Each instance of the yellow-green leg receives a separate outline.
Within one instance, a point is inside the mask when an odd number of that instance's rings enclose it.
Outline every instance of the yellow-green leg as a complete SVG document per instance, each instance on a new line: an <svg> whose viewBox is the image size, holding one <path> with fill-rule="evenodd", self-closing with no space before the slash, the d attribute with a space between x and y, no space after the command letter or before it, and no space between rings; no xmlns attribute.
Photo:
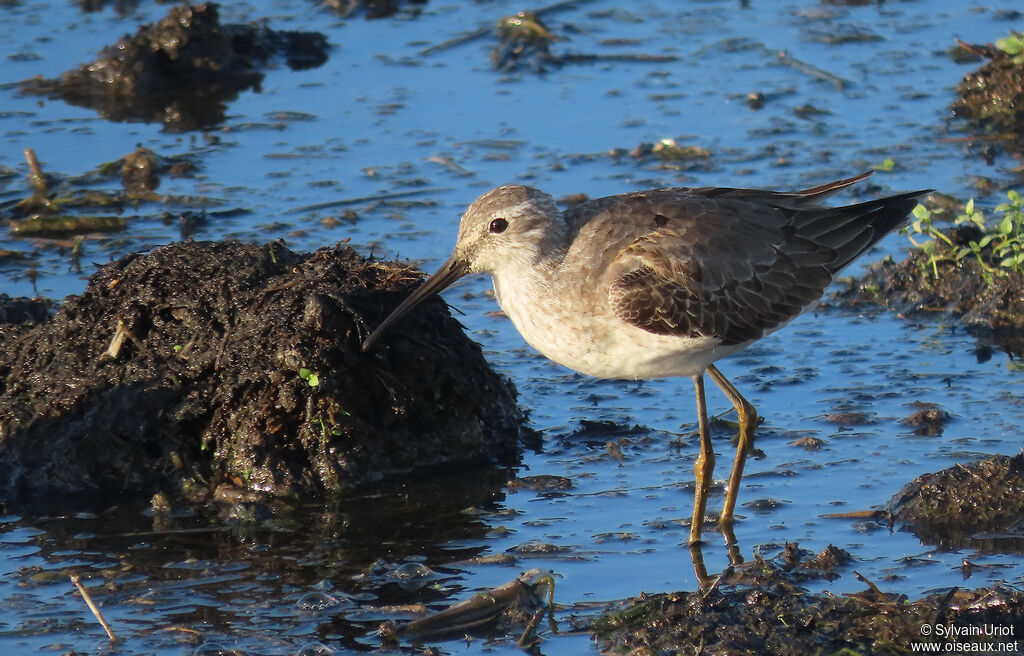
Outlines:
<svg viewBox="0 0 1024 656"><path fill-rule="evenodd" d="M731 474L729 480L724 504L719 523L720 528L724 531L728 530L727 537L731 534L734 510L737 498L747 454L752 445L754 432L757 421L757 415L756 410L723 375L715 366L711 365L707 370L712 379L732 403L738 414L739 430L737 449Z"/></svg>
<svg viewBox="0 0 1024 656"><path fill-rule="evenodd" d="M696 482L694 506L690 530L690 545L700 542L707 501L707 497L711 484L714 465L714 454L708 425L703 374L699 374L693 378L695 386L698 415L698 424L700 439L700 451L694 466Z"/></svg>

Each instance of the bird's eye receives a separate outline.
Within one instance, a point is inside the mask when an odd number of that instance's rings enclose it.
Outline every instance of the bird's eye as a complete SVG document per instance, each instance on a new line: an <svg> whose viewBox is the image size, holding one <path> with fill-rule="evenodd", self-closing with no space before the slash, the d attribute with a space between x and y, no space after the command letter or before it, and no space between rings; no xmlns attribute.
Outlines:
<svg viewBox="0 0 1024 656"><path fill-rule="evenodd" d="M508 225L508 221L503 218L498 218L493 220L492 220L489 226L489 231L495 234L499 234L503 232L507 229Z"/></svg>

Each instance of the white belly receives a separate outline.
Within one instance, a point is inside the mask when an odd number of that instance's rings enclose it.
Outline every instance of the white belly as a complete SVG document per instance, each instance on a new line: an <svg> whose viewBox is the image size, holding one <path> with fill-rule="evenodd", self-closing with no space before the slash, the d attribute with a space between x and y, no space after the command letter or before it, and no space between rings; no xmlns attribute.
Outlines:
<svg viewBox="0 0 1024 656"><path fill-rule="evenodd" d="M739 350L745 345L721 346L715 338L690 338L655 334L623 321L600 306L581 307L579 303L564 302L545 302L499 285L496 278L495 289L499 304L523 337L531 346L550 359L573 370L600 378L617 379L644 379L677 376L693 377L701 373L716 360Z"/></svg>

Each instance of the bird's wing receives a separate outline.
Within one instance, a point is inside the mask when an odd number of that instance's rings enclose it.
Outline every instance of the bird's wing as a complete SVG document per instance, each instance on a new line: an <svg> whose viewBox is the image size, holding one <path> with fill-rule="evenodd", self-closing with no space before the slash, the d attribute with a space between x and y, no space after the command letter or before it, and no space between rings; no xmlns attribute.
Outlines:
<svg viewBox="0 0 1024 656"><path fill-rule="evenodd" d="M599 289L606 289L609 306L619 318L653 333L693 337L712 337L729 346L757 339L791 319L820 296L832 279L828 265L836 260L836 250L794 234L792 211L759 201L757 196L702 195L701 190L658 190L596 200L567 257L578 260L586 242L609 244L600 257ZM567 217L578 224L583 221L583 210Z"/></svg>

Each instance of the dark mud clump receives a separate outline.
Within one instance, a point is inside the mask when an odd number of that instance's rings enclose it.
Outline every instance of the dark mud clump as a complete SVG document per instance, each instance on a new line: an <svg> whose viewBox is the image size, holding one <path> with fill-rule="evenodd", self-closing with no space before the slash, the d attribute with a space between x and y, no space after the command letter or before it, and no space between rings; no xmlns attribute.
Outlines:
<svg viewBox="0 0 1024 656"><path fill-rule="evenodd" d="M262 494L314 499L389 475L472 461L495 462L514 458L522 415L515 404L514 387L487 367L478 346L469 340L438 299L410 317L371 354L361 352L361 341L407 293L419 276L410 267L365 259L348 248L323 249L309 256L298 255L278 244L180 243L125 257L93 274L84 294L67 298L53 318L27 329L0 333L0 500L23 501L56 497L80 499L161 492L199 502L224 485Z"/></svg>
<svg viewBox="0 0 1024 656"><path fill-rule="evenodd" d="M804 656L811 654L912 654L912 643L932 642L922 635L922 627L950 626L962 630L957 638L937 638L937 643L956 644L955 648L934 653L986 652L986 645L996 639L984 633L986 626L1008 627L1018 637L1024 629L1024 595L1015 590L999 587L937 593L911 603L904 595L882 593L874 589L843 596L777 589L773 587L733 588L717 587L710 592L670 593L634 600L627 609L601 619L595 627L603 653L634 654L774 654L780 656Z"/></svg>
<svg viewBox="0 0 1024 656"><path fill-rule="evenodd" d="M1001 551L1020 551L1024 545L1024 455L1011 456L994 456L973 464L957 465L939 472L922 475L911 482L890 500L888 507L892 520L903 525L924 541L945 548L958 548L966 544L979 548L996 547ZM986 546L986 540L994 543Z"/></svg>
<svg viewBox="0 0 1024 656"><path fill-rule="evenodd" d="M987 625L1009 626L1018 637L1024 629L1024 593L1001 587L941 592L912 603L903 595L887 593L862 578L869 588L859 593L839 596L827 593L812 593L799 585L798 573L820 568L833 574L836 566L848 563L849 554L831 547L815 558L789 544L784 553L772 561L757 559L726 572L715 584L704 590L654 595L628 601L625 608L602 616L592 627L604 653L637 654L767 654L802 656L809 654L911 654L913 643L927 641L923 625L983 628ZM938 642L956 641L966 651L976 651L967 643L988 643L995 639L990 635L972 635L969 628L955 638L943 637Z"/></svg>
<svg viewBox="0 0 1024 656"><path fill-rule="evenodd" d="M258 89L264 75L257 69L274 56L282 56L289 67L299 69L320 66L327 58L328 46L325 34L310 32L274 31L262 25L220 24L215 3L176 6L157 23L140 27L135 36L125 36L114 45L105 48L97 60L65 73L58 79L33 78L22 83L21 92L57 98L74 105L96 109L103 117L115 121L161 122L169 131L182 131L211 127L224 119L227 103L244 90Z"/></svg>
<svg viewBox="0 0 1024 656"><path fill-rule="evenodd" d="M960 42L963 48L988 60L985 64L976 71L967 74L956 89L960 97L953 105L954 115L968 120L973 129L984 134L997 133L1015 145L1017 150L1024 148L1024 54L1008 52L1002 48L991 45L970 45ZM1024 36L1016 34L1003 41L1019 45L1024 41Z"/></svg>
<svg viewBox="0 0 1024 656"><path fill-rule="evenodd" d="M851 303L864 300L892 308L904 315L941 311L955 316L972 334L995 344L1015 355L1024 355L1024 277L1013 274L986 279L986 273L977 259L972 257L954 261L939 254L935 259L939 275L932 275L932 257L920 250L914 250L902 263L888 258L872 266L863 278L850 284L839 295ZM966 226L948 233L956 248L967 246L970 241L978 239L979 233Z"/></svg>

